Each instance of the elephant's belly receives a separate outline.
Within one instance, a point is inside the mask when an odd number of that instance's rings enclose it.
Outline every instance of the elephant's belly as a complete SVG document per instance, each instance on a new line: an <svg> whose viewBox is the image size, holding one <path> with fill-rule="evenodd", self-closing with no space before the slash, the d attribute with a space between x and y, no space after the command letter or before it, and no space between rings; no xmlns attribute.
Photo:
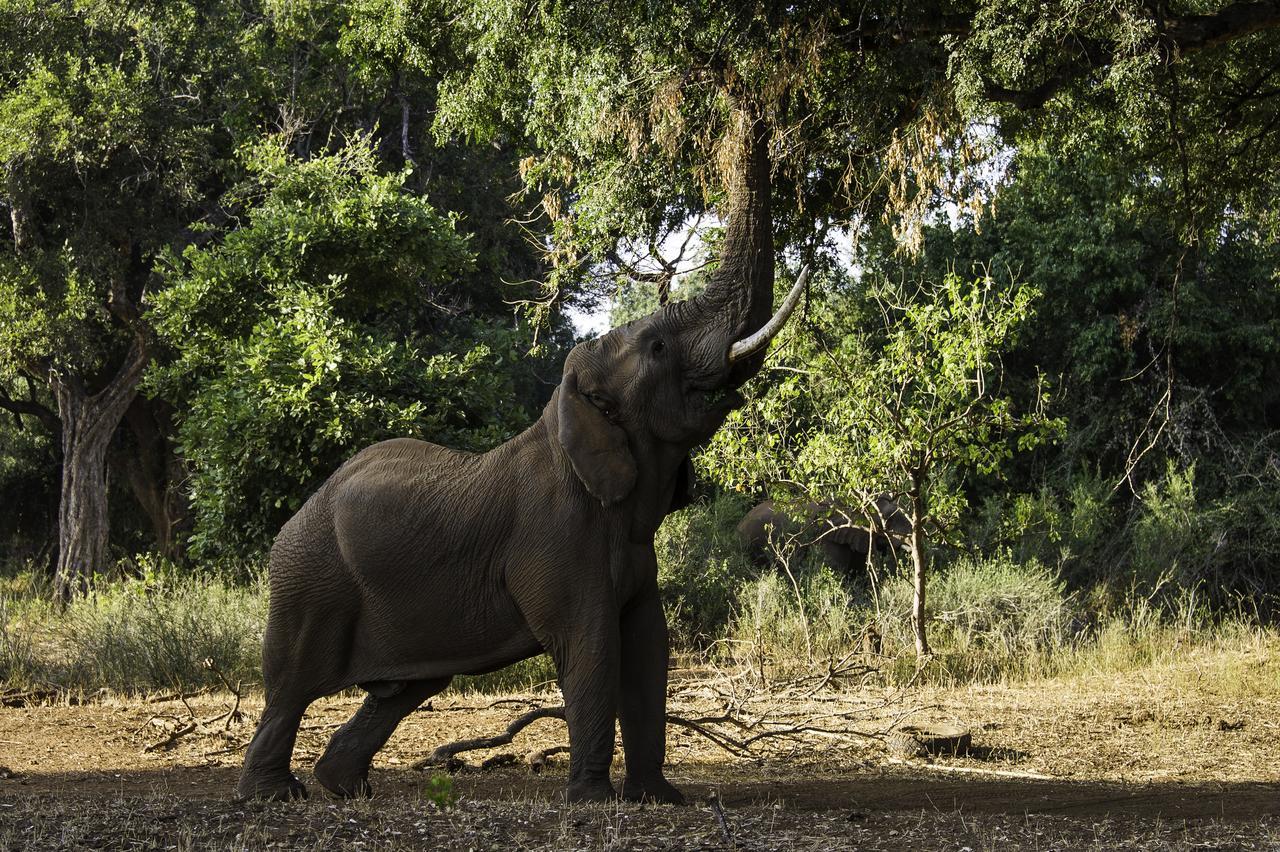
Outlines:
<svg viewBox="0 0 1280 852"><path fill-rule="evenodd" d="M360 680L396 680L430 678L491 671L539 653L543 650L506 594L457 593L436 597L431 595L367 596L363 616L358 625L352 655L353 674Z"/></svg>

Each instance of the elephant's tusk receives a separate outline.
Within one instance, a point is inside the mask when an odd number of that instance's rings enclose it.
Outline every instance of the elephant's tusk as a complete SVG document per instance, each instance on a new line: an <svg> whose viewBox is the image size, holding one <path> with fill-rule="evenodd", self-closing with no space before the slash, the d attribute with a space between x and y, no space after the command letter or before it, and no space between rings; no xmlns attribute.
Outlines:
<svg viewBox="0 0 1280 852"><path fill-rule="evenodd" d="M748 337L733 344L730 349L728 359L731 364L753 355L762 350L782 328L789 318L807 285L810 275L810 268L806 265L802 270L795 284L773 317L760 329Z"/></svg>

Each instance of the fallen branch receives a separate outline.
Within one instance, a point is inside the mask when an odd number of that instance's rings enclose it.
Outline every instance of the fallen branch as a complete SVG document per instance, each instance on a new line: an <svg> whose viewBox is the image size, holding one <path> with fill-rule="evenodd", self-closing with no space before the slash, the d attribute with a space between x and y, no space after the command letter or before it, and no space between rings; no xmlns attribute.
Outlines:
<svg viewBox="0 0 1280 852"><path fill-rule="evenodd" d="M203 661L203 665L215 675L226 689L234 695L234 703L230 710L211 720L209 723L225 719L223 730L229 730L232 722L241 722L243 717L239 709L242 697L241 691L242 682L238 681L236 686L232 687L229 681L217 667L213 658L209 657Z"/></svg>
<svg viewBox="0 0 1280 852"><path fill-rule="evenodd" d="M752 746L767 739L812 734L825 737L852 736L882 741L883 734L846 729L834 729L815 726L812 718L800 723L760 731L762 725L786 725L782 722L763 719L748 724L731 711L720 715L689 719L673 714L666 714L666 722L689 730L703 737L734 757L745 758L753 755ZM411 768L420 771L434 767L443 767L455 772L465 764L456 756L467 751L490 749L510 744L518 733L535 721L546 718L565 719L565 707L561 705L534 709L517 718L501 734L458 741L437 747L430 755L411 764ZM569 751L568 747L556 746L531 753L526 759L534 773L540 772L549 756ZM709 724L732 725L753 735L740 739L711 728ZM512 761L493 762L498 758L492 758L480 766L482 770L496 765L508 765Z"/></svg>
<svg viewBox="0 0 1280 852"><path fill-rule="evenodd" d="M713 790L709 795L708 802L710 808L716 817L724 839L731 846L738 846L729 827L728 823L718 796L717 792Z"/></svg>
<svg viewBox="0 0 1280 852"><path fill-rule="evenodd" d="M181 691L171 692L149 697L146 703L161 703L180 700L185 702L188 699L205 695L212 691L212 687L204 687L198 690L187 692Z"/></svg>
<svg viewBox="0 0 1280 852"><path fill-rule="evenodd" d="M487 749L509 744L519 732L535 721L546 718L565 719L565 709L562 705L532 710L513 721L501 735L469 739L443 745L434 750L430 755L411 764L411 768L420 771L430 767L447 766L454 757L461 752L481 749Z"/></svg>
<svg viewBox="0 0 1280 852"><path fill-rule="evenodd" d="M570 747L562 745L558 745L533 751L526 756L526 762L533 774L540 774L550 762L550 758L555 755L568 752Z"/></svg>
<svg viewBox="0 0 1280 852"><path fill-rule="evenodd" d="M240 681L234 688L218 668L212 658L206 658L203 662L204 667L213 673L227 690L233 694L234 700L230 708L214 716L204 719L198 718L187 699L209 692L208 688L187 693L178 688L163 700L180 700L187 711L188 720L182 724L180 717L171 717L181 725L161 740L143 746L142 753L148 753L170 749L182 738L194 733L206 735L225 736L233 722L238 723L244 720L240 708L242 696ZM139 729L139 733L158 719L166 718L164 714L157 714L150 717ZM220 730L213 730L210 726L222 722Z"/></svg>
<svg viewBox="0 0 1280 852"><path fill-rule="evenodd" d="M192 721L182 727L177 729L161 740L147 745L142 749L143 753L151 753L157 751L170 749L183 737L194 732L198 729L199 725L197 721Z"/></svg>

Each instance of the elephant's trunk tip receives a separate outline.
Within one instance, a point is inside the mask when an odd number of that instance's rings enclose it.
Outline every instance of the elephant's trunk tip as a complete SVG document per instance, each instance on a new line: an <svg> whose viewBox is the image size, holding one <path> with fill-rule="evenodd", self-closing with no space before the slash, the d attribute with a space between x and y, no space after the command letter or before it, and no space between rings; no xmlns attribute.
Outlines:
<svg viewBox="0 0 1280 852"><path fill-rule="evenodd" d="M750 336L732 344L729 353L729 363L735 363L754 355L763 350L782 328L788 320L806 288L810 275L810 268L806 265L802 270L794 285L773 317L761 328Z"/></svg>

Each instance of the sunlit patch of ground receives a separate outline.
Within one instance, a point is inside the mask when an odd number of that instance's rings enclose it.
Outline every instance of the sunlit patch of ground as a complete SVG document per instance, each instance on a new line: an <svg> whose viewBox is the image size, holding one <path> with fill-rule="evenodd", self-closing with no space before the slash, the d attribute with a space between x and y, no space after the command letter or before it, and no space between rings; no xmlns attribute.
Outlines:
<svg viewBox="0 0 1280 852"><path fill-rule="evenodd" d="M759 695L738 681L673 677L671 711L689 719L723 715L727 704L740 724L707 725L740 742L763 731L805 730L757 741L749 757L735 756L686 728L671 727L670 776L694 801L693 807L565 806L559 801L567 764L563 758L535 776L521 763L484 772L463 771L452 778L452 806L410 765L443 742L497 733L522 712L558 696L442 697L406 720L376 762L372 780L379 795L371 802L333 802L312 782L312 801L292 804L233 803L231 797L240 756L262 704L247 696L243 723L210 722L234 703L225 694L156 702L102 696L83 705L50 704L0 708L0 805L0 848L306 848L717 849L1081 849L1274 849L1280 845L1280 657L1272 646L1233 652L1190 651L1176 662L1129 673L1000 686L899 691L845 684L809 695L799 687L782 696ZM968 756L904 760L890 754L877 734L906 719L957 723L973 731L974 749ZM319 701L305 719L295 760L304 781L332 731L358 707L358 696ZM564 722L542 719L502 749L521 758L532 750L565 743ZM145 752L188 724L193 714L207 724L167 747ZM724 822L707 804L715 792ZM493 752L464 754L475 765Z"/></svg>

